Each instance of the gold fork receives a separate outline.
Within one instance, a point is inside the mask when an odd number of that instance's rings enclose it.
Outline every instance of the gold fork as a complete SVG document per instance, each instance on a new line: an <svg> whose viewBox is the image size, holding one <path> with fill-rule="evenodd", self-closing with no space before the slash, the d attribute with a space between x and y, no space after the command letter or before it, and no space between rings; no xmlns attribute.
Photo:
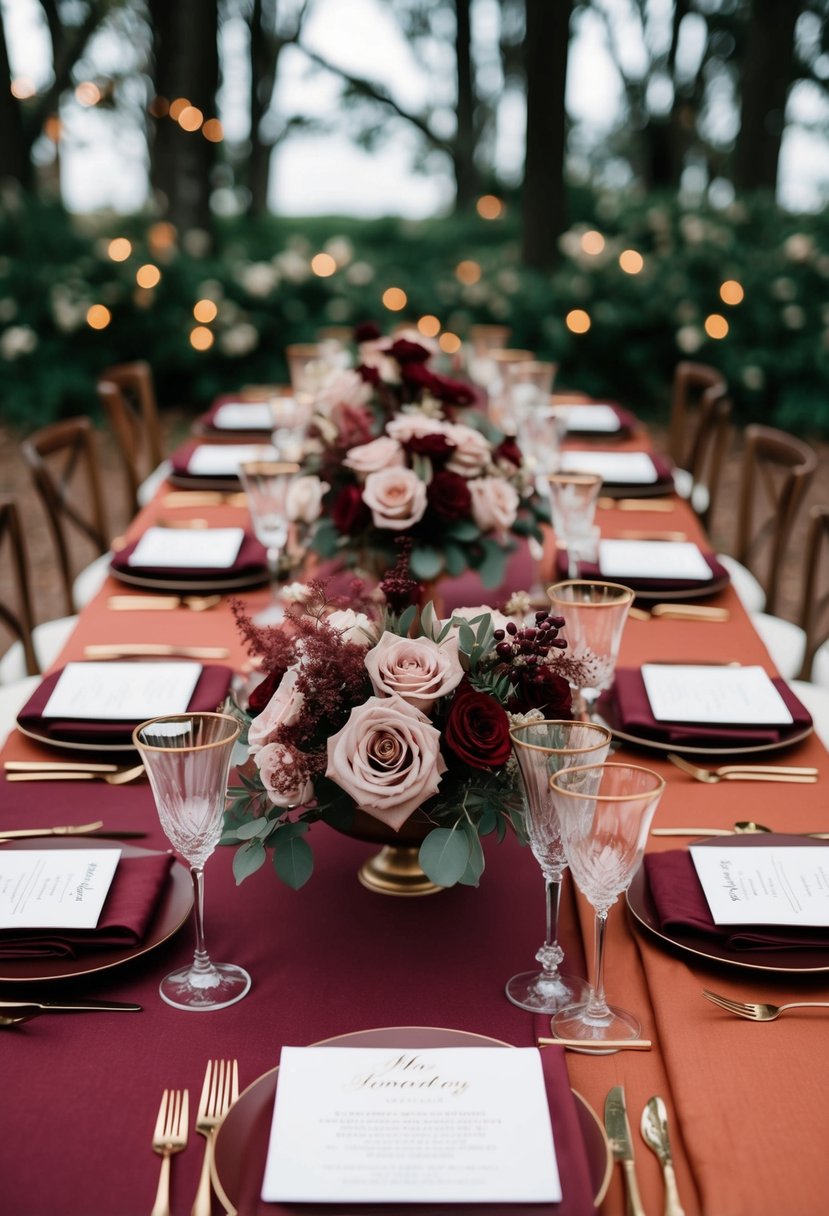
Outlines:
<svg viewBox="0 0 829 1216"><path fill-rule="evenodd" d="M156 1196L151 1216L170 1216L170 1200L169 1191L171 1156L186 1147L188 1136L189 1108L189 1091L164 1089L152 1140L152 1149L161 1156L162 1160Z"/></svg>
<svg viewBox="0 0 829 1216"><path fill-rule="evenodd" d="M817 768L803 767L748 765L742 766L738 765L724 766L711 770L696 765L673 753L668 753L667 758L678 768L699 781L711 784L724 780L740 780L771 781L801 783L815 783L818 778Z"/></svg>
<svg viewBox="0 0 829 1216"><path fill-rule="evenodd" d="M829 1002L793 1002L778 1006L770 1003L744 1002L733 1000L704 988L703 995L711 1002L728 1012L748 1020L761 1022L775 1020L783 1011L795 1008L829 1008Z"/></svg>
<svg viewBox="0 0 829 1216"><path fill-rule="evenodd" d="M232 1104L238 1097L239 1090L238 1075L238 1064L236 1060L208 1060L195 1125L196 1132L205 1136L204 1158L196 1195L190 1216L211 1216L211 1171L214 1141L216 1130Z"/></svg>
<svg viewBox="0 0 829 1216"><path fill-rule="evenodd" d="M105 772L76 769L61 769L22 771L6 771L7 782L42 781L92 780L99 780L114 786L126 784L136 780L143 775L145 767L141 764L127 769L120 769L113 772Z"/></svg>

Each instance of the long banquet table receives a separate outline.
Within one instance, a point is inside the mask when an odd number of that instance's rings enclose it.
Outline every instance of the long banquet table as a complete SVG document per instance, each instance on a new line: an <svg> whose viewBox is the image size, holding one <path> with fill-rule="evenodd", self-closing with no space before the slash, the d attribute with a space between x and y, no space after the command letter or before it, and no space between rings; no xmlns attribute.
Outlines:
<svg viewBox="0 0 829 1216"><path fill-rule="evenodd" d="M94 995L141 1002L143 1013L47 1015L0 1034L3 1119L0 1137L0 1212L13 1216L137 1216L151 1209L160 1164L149 1142L164 1087L189 1087L193 1115L208 1057L238 1057L242 1087L276 1065L282 1044L308 1044L344 1032L380 1026L429 1025L470 1031L529 1046L550 1024L510 1005L503 992L508 976L531 965L543 931L543 882L533 857L512 839L486 848L487 867L478 889L455 888L424 899L393 899L368 892L356 880L356 869L372 848L317 824L311 834L316 864L314 876L299 893L283 887L267 865L237 889L231 872L232 850L220 848L206 867L206 932L211 955L245 965L254 979L250 995L233 1007L205 1016L176 1011L160 1001L158 979L192 955L192 930L189 926L149 954L108 972L38 989L47 997ZM569 1080L601 1116L608 1088L624 1083L645 1210L652 1216L663 1209L664 1193L659 1163L638 1136L639 1114L650 1095L662 1094L668 1106L680 1196L687 1216L769 1216L822 1214L829 1194L829 1056L823 1013L805 1011L762 1026L731 1017L702 999L704 985L737 997L790 1001L803 993L829 1000L829 973L792 978L727 969L670 953L635 930L620 904L609 916L606 969L608 995L638 1012L654 1050L593 1057L567 1052ZM657 824L726 826L750 818L786 831L829 829L827 754L815 735L770 760L819 766L817 785L699 784L675 770L660 753L624 748L617 755L657 769L668 781ZM143 829L148 847L166 848L148 784L10 784L3 777L0 828L102 819L109 829ZM109 612L106 597L126 589L110 580L83 612L59 664L82 656L86 644L129 640L229 646L232 666L246 661L226 600L210 612ZM731 609L727 623L631 619L625 628L620 663L696 659L749 662L773 668L732 589L712 600ZM691 539L704 540L691 509L677 498L669 515L603 509L599 516L604 536L629 530L680 529ZM172 1211L190 1211L204 1150L191 1119L190 1145L172 1163ZM592 941L592 911L578 901L567 880L563 936L572 968ZM200 506L175 510L176 517L205 516L211 525L239 522L240 508ZM46 749L12 731L3 759L47 759ZM604 1216L620 1216L626 1206L618 1167L600 1209ZM158 497L132 524L131 538L168 510ZM651 838L649 849L684 847L687 841ZM244 595L254 610L269 594L263 589ZM18 996L19 985L2 984L0 997Z"/></svg>

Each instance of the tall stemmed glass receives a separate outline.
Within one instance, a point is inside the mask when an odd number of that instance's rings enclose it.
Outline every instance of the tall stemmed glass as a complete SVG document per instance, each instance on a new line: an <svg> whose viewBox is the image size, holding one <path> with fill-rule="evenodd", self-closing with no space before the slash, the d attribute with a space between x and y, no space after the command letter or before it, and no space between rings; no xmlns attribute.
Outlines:
<svg viewBox="0 0 829 1216"><path fill-rule="evenodd" d="M298 392L292 396L278 395L271 397L269 404L272 426L272 444L279 460L299 463L303 459L308 428L311 420L312 404L310 395Z"/></svg>
<svg viewBox="0 0 829 1216"><path fill-rule="evenodd" d="M551 775L569 766L604 762L611 739L610 731L591 723L551 720L544 720L513 727L510 734L524 785L526 804L524 820L531 849L542 870L545 882L546 906L546 930L544 943L535 954L542 970L525 972L513 976L506 985L506 994L513 1004L532 1012L551 1013L582 998L586 992L583 980L558 971L565 955L557 939L562 880L567 864L561 844L557 813L549 786Z"/></svg>
<svg viewBox="0 0 829 1216"><path fill-rule="evenodd" d="M598 541L594 520L602 479L597 474L552 472L547 476L553 530L558 542L566 548L568 559L568 577L573 579L578 577L580 561L595 561Z"/></svg>
<svg viewBox="0 0 829 1216"><path fill-rule="evenodd" d="M607 1003L604 984L604 944L608 911L630 884L641 863L649 830L666 783L656 772L634 765L611 763L567 768L551 776L550 789L557 809L564 852L576 885L595 910L594 980L587 1000L559 1011L552 1019L552 1030L556 1037L596 1042L639 1038L641 1025L633 1013Z"/></svg>
<svg viewBox="0 0 829 1216"><path fill-rule="evenodd" d="M203 915L204 867L220 839L233 746L241 730L236 718L218 713L190 713L143 722L132 734L148 775L162 828L173 846L188 861L194 886L195 904L196 947L192 964L167 975L160 984L160 994L167 1003L183 1010L208 1011L225 1007L243 998L252 984L249 974L236 964L211 962L205 946Z"/></svg>
<svg viewBox="0 0 829 1216"><path fill-rule="evenodd" d="M253 527L257 538L266 549L273 604L252 618L256 625L273 625L284 619L284 609L280 602L280 558L287 544L290 524L288 497L290 487L299 474L301 468L297 463L268 459L261 459L241 463L240 478L247 497Z"/></svg>
<svg viewBox="0 0 829 1216"><path fill-rule="evenodd" d="M565 618L561 633L568 643L562 666L574 691L574 710L580 717L588 719L601 692L612 686L623 628L634 599L634 591L620 584L586 580L570 580L548 587L553 613Z"/></svg>

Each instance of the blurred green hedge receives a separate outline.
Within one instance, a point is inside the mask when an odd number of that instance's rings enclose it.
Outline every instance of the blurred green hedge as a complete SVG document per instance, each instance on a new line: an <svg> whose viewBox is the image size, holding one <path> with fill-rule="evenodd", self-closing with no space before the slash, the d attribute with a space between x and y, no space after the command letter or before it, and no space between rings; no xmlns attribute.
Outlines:
<svg viewBox="0 0 829 1216"><path fill-rule="evenodd" d="M180 242L165 224L147 216L79 219L41 202L7 194L0 199L0 419L27 428L73 413L96 413L94 381L104 366L140 357L152 363L161 404L202 408L219 390L286 379L283 351L287 343L314 340L319 327L375 320L384 328L433 313L445 329L464 338L473 322L499 322L512 327L510 343L560 363L558 383L621 400L647 417L665 419L672 367L685 357L720 367L730 385L740 421L762 421L804 434L829 434L829 216L783 214L766 198L747 199L722 210L682 207L673 199L596 195L584 189L573 196L572 211L580 220L561 239L561 263L552 275L526 271L519 262L518 201L507 201L502 217L428 220L320 218L218 221L213 246L204 233L190 232ZM207 298L218 306L204 351L191 345L195 303ZM403 312L386 310L381 297L390 285L403 289L409 300ZM738 282L745 295L738 304L723 303L719 289L725 280ZM149 264L162 274L156 287L138 288L135 274ZM588 313L588 332L572 333L565 320L574 308ZM115 237L128 238L132 249L123 261L112 260L108 244ZM321 252L333 257L334 273L323 276L312 271L311 258ZM641 254L642 270L627 274L618 261L624 249ZM724 317L729 330L723 339L707 336L706 318ZM94 304L109 310L105 328L93 329L86 318Z"/></svg>

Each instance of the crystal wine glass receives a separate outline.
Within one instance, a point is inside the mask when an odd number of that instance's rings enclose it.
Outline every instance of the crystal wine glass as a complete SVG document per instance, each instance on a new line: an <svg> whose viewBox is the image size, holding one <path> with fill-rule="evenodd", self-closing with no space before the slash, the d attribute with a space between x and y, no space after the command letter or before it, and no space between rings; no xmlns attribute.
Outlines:
<svg viewBox="0 0 829 1216"><path fill-rule="evenodd" d="M581 718L588 718L601 692L612 686L623 628L634 598L634 591L620 584L586 580L567 580L547 588L553 613L564 618L561 634L568 643L564 666L569 667L568 678L574 691L574 710Z"/></svg>
<svg viewBox="0 0 829 1216"><path fill-rule="evenodd" d="M266 549L272 594L272 604L252 619L259 626L277 624L284 616L284 609L279 601L280 577L280 558L288 540L290 522L287 498L290 487L299 474L301 468L297 463L268 459L243 462L240 466L240 478L247 497L253 528L258 540Z"/></svg>
<svg viewBox="0 0 829 1216"><path fill-rule="evenodd" d="M240 1000L248 991L252 980L247 972L236 964L211 962L205 947L203 915L203 870L220 837L233 747L241 729L237 719L221 713L189 713L146 721L133 731L133 742L140 753L151 784L161 825L172 845L189 863L195 894L196 947L192 964L167 975L160 984L160 995L170 1005L184 1010L207 1011L223 1008Z"/></svg>
<svg viewBox="0 0 829 1216"><path fill-rule="evenodd" d="M602 479L597 474L552 472L547 478L551 509L552 525L557 541L565 547L568 555L568 577L574 578L578 577L578 563L582 560L595 560L596 535L597 530L594 526L595 515Z"/></svg>
<svg viewBox="0 0 829 1216"><path fill-rule="evenodd" d="M585 982L558 970L565 955L557 939L561 888L566 861L561 844L556 809L549 786L551 775L568 766L604 762L611 739L610 732L597 724L568 721L544 720L513 727L510 734L522 776L526 801L525 824L531 850L544 875L546 899L546 931L544 943L535 954L542 970L519 973L506 984L506 994L513 1004L532 1012L553 1013L564 1006L579 1001L585 994Z"/></svg>
<svg viewBox="0 0 829 1216"><path fill-rule="evenodd" d="M641 863L650 826L666 783L656 772L634 765L613 763L573 767L554 773L549 782L560 825L562 847L577 887L595 909L594 979L588 999L559 1011L552 1019L552 1031L556 1037L596 1042L639 1038L641 1026L634 1014L606 1002L604 983L604 943L608 911L621 893L627 889Z"/></svg>
<svg viewBox="0 0 829 1216"><path fill-rule="evenodd" d="M272 444L279 461L301 462L303 457L307 433L311 418L312 408L311 397L307 394L298 391L294 396L280 395L272 396L269 401L272 426Z"/></svg>

